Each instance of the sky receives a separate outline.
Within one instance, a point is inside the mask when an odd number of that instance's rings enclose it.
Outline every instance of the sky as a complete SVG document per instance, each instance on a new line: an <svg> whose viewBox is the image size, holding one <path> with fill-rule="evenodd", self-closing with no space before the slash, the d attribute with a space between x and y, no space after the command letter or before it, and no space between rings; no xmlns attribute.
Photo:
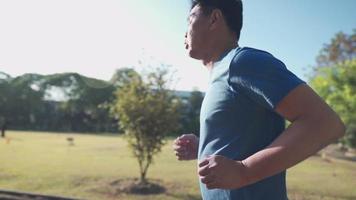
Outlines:
<svg viewBox="0 0 356 200"><path fill-rule="evenodd" d="M76 72L87 76L104 80L109 80L117 68L137 66L138 70L159 63L170 65L176 79L172 87L181 90L188 90L197 89L205 91L208 85L209 74L205 67L198 61L189 58L184 48L184 34L187 28L187 18L190 7L189 0L30 0L0 0L0 71L16 76L28 73L49 74L67 72ZM306 81L311 68L315 64L315 59L323 45L329 42L334 35L340 31L350 34L356 27L356 0L347 0L244 0L244 22L239 45L257 48L268 51L285 63L287 68Z"/></svg>

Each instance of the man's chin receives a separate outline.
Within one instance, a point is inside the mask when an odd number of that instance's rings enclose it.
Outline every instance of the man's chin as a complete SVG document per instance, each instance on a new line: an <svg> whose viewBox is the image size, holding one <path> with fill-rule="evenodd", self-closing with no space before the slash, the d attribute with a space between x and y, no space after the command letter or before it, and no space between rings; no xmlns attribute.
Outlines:
<svg viewBox="0 0 356 200"><path fill-rule="evenodd" d="M187 52L189 56L190 57L194 59L198 59L199 61L200 58L198 54L190 49L188 49Z"/></svg>

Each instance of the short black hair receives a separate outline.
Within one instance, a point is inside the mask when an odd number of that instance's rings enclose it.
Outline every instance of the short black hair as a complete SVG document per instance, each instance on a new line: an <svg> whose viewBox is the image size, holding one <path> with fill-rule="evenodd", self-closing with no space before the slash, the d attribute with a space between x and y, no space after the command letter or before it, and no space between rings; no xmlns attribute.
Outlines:
<svg viewBox="0 0 356 200"><path fill-rule="evenodd" d="M191 0L192 6L191 4L191 9L192 9L197 5L201 6L203 10L204 14L211 14L212 10L217 9L221 10L222 13L226 21L228 26L231 30L231 31L235 32L237 37L237 41L239 41L241 29L242 29L243 21L243 14L242 16L243 10L242 1L240 0Z"/></svg>

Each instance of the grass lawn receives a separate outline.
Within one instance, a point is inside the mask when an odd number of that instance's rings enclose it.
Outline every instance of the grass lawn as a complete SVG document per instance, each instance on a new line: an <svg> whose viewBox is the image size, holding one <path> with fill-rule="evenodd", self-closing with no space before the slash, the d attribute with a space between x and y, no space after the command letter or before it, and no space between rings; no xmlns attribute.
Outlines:
<svg viewBox="0 0 356 200"><path fill-rule="evenodd" d="M144 199L200 199L200 195L196 175L196 165L195 161L177 162L171 148L172 140L168 141L162 152L156 157L155 162L148 171L148 178L166 187L166 192L159 195L133 195L117 194L114 186L116 181L127 178L138 177L138 164L131 154L124 139L120 136L106 135L101 136L95 135L25 132L8 131L6 139L0 139L0 189L6 189L90 199L131 199L135 200ZM312 157L288 171L287 180L290 200L347 200L356 199L356 162L337 160L327 162L318 157ZM74 137L74 146L69 145L67 137Z"/></svg>

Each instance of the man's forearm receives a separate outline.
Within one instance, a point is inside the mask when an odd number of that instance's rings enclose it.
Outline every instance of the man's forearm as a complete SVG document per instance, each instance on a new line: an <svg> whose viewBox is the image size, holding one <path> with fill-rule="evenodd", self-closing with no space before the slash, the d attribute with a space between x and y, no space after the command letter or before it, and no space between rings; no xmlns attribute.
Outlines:
<svg viewBox="0 0 356 200"><path fill-rule="evenodd" d="M296 164L312 155L341 136L344 131L344 127L342 123L336 115L328 115L330 116L318 117L314 117L314 119L303 118L294 121L271 145L242 161L246 168L246 175L247 177L246 184L250 184L265 178L276 174Z"/></svg>

